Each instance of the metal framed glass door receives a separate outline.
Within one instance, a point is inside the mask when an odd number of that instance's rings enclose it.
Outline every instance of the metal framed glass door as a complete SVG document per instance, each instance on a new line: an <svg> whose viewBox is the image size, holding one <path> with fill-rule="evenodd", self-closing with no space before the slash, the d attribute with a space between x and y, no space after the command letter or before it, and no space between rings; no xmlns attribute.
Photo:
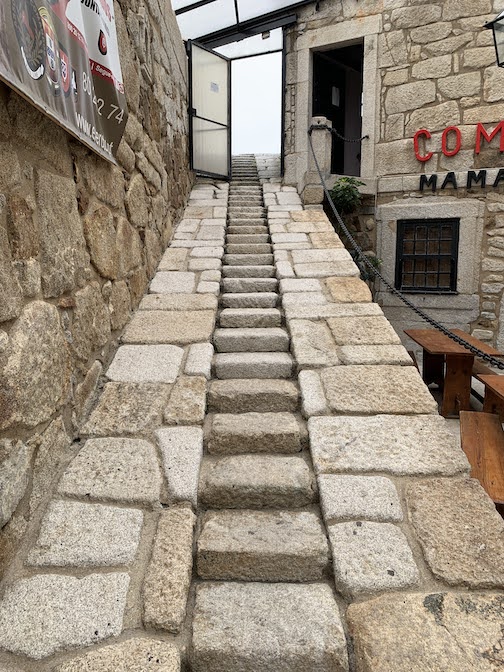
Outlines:
<svg viewBox="0 0 504 672"><path fill-rule="evenodd" d="M189 105L190 115L190 142L191 168L199 174L229 179L231 170L231 63L229 59L194 42L188 41L190 97Z"/></svg>

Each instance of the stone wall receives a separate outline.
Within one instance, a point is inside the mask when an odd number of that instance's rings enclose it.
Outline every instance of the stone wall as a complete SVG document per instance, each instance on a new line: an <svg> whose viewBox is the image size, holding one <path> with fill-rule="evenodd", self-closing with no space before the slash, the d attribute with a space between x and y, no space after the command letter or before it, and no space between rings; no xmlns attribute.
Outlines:
<svg viewBox="0 0 504 672"><path fill-rule="evenodd" d="M120 0L115 9L123 75L130 117L118 153L119 166L113 166L91 152L4 85L0 83L0 485L1 565L22 537L29 519L40 514L46 497L73 453L73 444L80 425L93 400L102 370L114 352L119 334L139 302L171 236L173 226L184 208L192 181L188 163L186 54L169 0Z"/></svg>
<svg viewBox="0 0 504 672"><path fill-rule="evenodd" d="M504 119L504 72L496 66L491 32L482 27L503 8L491 0L451 0L426 4L418 0L384 0L380 2L348 0L339 3L323 0L301 9L298 24L290 30L287 45L286 179L303 189L302 178L308 164L307 121L311 116L312 75L309 52L362 40L364 44L364 64L363 129L371 138L362 145L362 174L366 182L365 192L376 195L377 253L383 260L383 271L392 282L395 274L395 251L389 243L395 240L396 221L388 214L399 203L420 218L425 217L424 208L432 210L433 201L436 205L434 217L453 217L469 198L474 218L466 223L471 243L463 265L459 259L459 277L463 282L458 297L436 297L425 295L420 304L448 325L466 328L480 338L504 346L504 319L500 320L500 308L504 295L504 232L501 220L504 214L503 184L492 186L498 168L503 165L499 134L490 142L483 140L480 154L475 153L477 122L489 132ZM455 156L445 156L442 151L442 132L451 125L460 129L462 147ZM387 292L380 292L377 299L387 307L387 315L399 331L403 328L404 312ZM420 139L420 152L433 151L431 159L422 163L415 157L413 135L423 127L433 135L427 144ZM477 184L470 189L466 188L468 170L489 169L486 189ZM421 173L438 175L438 189L434 195L430 189L418 190ZM449 172L457 174L458 190L450 184L444 189L439 189ZM448 135L448 150L454 147L455 132Z"/></svg>

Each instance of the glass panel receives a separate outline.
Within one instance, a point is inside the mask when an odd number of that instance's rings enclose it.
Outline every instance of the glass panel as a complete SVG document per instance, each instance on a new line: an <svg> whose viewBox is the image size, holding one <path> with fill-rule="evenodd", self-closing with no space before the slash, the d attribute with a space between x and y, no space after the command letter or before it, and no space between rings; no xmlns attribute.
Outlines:
<svg viewBox="0 0 504 672"><path fill-rule="evenodd" d="M437 240L433 241L434 240L430 240L428 243L427 252L429 254L438 254L439 246L439 244Z"/></svg>
<svg viewBox="0 0 504 672"><path fill-rule="evenodd" d="M183 8L196 4L196 0L171 0L172 7L173 11L176 11Z"/></svg>
<svg viewBox="0 0 504 672"><path fill-rule="evenodd" d="M439 277L439 287L445 289L449 289L450 287L450 275L448 274L441 274Z"/></svg>
<svg viewBox="0 0 504 672"><path fill-rule="evenodd" d="M418 272L425 272L426 268L426 264L425 260L424 260L419 259L415 260L415 271Z"/></svg>
<svg viewBox="0 0 504 672"><path fill-rule="evenodd" d="M416 238L419 240L425 240L427 236L427 228L423 226L420 226L416 228Z"/></svg>
<svg viewBox="0 0 504 672"><path fill-rule="evenodd" d="M282 29L277 29L272 31L267 39L263 39L261 34L246 39L217 48L216 51L230 58L234 58L246 56L250 56L270 51L274 51L282 49L283 44L282 35Z"/></svg>
<svg viewBox="0 0 504 672"><path fill-rule="evenodd" d="M414 277L414 286L417 288L423 288L425 285L425 277L424 275L416 274Z"/></svg>
<svg viewBox="0 0 504 672"><path fill-rule="evenodd" d="M404 241L403 248L403 253L406 254L413 254L414 250L414 245L413 241Z"/></svg>
<svg viewBox="0 0 504 672"><path fill-rule="evenodd" d="M195 171L214 174L218 175L227 176L229 171L228 160L228 138L229 130L213 123L196 118L193 118L193 167Z"/></svg>
<svg viewBox="0 0 504 672"><path fill-rule="evenodd" d="M445 272L450 272L451 268L451 260L447 258L441 258L439 261L439 267L440 271Z"/></svg>
<svg viewBox="0 0 504 672"><path fill-rule="evenodd" d="M426 252L426 242L424 241L417 241L415 245L415 253L418 254L425 254Z"/></svg>
<svg viewBox="0 0 504 672"><path fill-rule="evenodd" d="M196 10L186 12L177 16L177 20L183 39L189 39L203 36L236 24L236 14L233 0L215 0L215 1L201 7Z"/></svg>
<svg viewBox="0 0 504 672"><path fill-rule="evenodd" d="M299 0L238 0L238 8L240 21L245 21L289 7L293 5L298 4Z"/></svg>
<svg viewBox="0 0 504 672"><path fill-rule="evenodd" d="M193 44L192 49L192 93L193 97L192 104L198 116L227 125L229 123L228 116L229 111L228 82L229 65L227 61L215 54L207 51Z"/></svg>
<svg viewBox="0 0 504 672"><path fill-rule="evenodd" d="M404 274L403 279L403 286L406 286L411 287L413 283L413 275L409 274Z"/></svg>
<svg viewBox="0 0 504 672"><path fill-rule="evenodd" d="M443 254L451 254L451 251L452 245L451 241L441 241L440 246L440 252Z"/></svg>

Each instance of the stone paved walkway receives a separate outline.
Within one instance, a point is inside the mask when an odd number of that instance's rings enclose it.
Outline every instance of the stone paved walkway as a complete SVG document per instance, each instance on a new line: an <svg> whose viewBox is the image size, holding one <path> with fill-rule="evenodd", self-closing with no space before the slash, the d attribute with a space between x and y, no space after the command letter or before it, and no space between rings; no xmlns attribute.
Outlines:
<svg viewBox="0 0 504 672"><path fill-rule="evenodd" d="M303 208L294 189L279 184L271 157L247 157L235 159L232 183L198 183L141 306L127 326L96 403L82 429L82 448L62 477L39 528L32 530L6 577L0 604L0 672L137 672L338 672L442 672L496 671L504 668L504 524L480 486L469 478L466 458L409 358L322 211Z"/></svg>

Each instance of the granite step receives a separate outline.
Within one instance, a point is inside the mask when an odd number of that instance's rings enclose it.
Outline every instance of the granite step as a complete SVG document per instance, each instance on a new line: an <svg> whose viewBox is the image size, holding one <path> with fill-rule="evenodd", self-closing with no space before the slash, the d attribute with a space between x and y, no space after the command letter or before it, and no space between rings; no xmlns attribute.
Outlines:
<svg viewBox="0 0 504 672"><path fill-rule="evenodd" d="M304 507L316 500L316 491L315 480L308 464L302 456L264 455L238 455L221 457L206 457L202 463L199 486L199 500L204 506L214 509L242 509L281 508L292 509Z"/></svg>
<svg viewBox="0 0 504 672"><path fill-rule="evenodd" d="M241 293L276 292L278 288L278 280L275 278L263 278L259 277L233 278L225 277L222 282L223 291L226 293Z"/></svg>
<svg viewBox="0 0 504 672"><path fill-rule="evenodd" d="M267 228L267 218L263 217L261 218L259 217L254 219L250 218L249 219L233 218L229 219L228 228L236 228L256 226L261 227Z"/></svg>
<svg viewBox="0 0 504 672"><path fill-rule="evenodd" d="M192 645L190 649L190 664L192 672L284 672L344 672L349 669L346 640L336 601L330 586L320 582L308 584L247 582L204 582L197 586L194 612Z"/></svg>
<svg viewBox="0 0 504 672"><path fill-rule="evenodd" d="M272 378L278 378L287 379L292 377L294 365L292 357L289 353L278 352L270 353L262 353L250 352L248 353L219 353L214 356L214 365L217 379L222 379L245 378L252 379L259 378L263 379Z"/></svg>
<svg viewBox="0 0 504 672"><path fill-rule="evenodd" d="M270 237L268 233L240 234L233 234L228 232L226 239L226 244L264 244L270 242Z"/></svg>
<svg viewBox="0 0 504 672"><path fill-rule="evenodd" d="M226 308L276 308L279 301L278 294L271 292L252 292L250 293L225 293L221 295L220 300L221 307Z"/></svg>
<svg viewBox="0 0 504 672"><path fill-rule="evenodd" d="M282 316L280 310L273 308L226 308L220 312L219 321L221 327L226 328L242 328L277 327L281 326L282 320Z"/></svg>
<svg viewBox="0 0 504 672"><path fill-rule="evenodd" d="M228 254L230 253L224 255L223 260L223 264L231 266L246 266L263 265L270 266L274 264L274 258L273 254Z"/></svg>
<svg viewBox="0 0 504 672"><path fill-rule="evenodd" d="M226 254L266 254L271 253L271 244L268 243L264 244L226 244Z"/></svg>
<svg viewBox="0 0 504 672"><path fill-rule="evenodd" d="M246 352L288 352L290 341L288 333L284 329L278 328L217 328L214 333L214 345L217 352L223 353Z"/></svg>
<svg viewBox="0 0 504 672"><path fill-rule="evenodd" d="M264 208L244 208L232 206L228 208L228 219L231 223L235 219L255 219L260 218L265 216Z"/></svg>
<svg viewBox="0 0 504 672"><path fill-rule="evenodd" d="M276 511L225 510L207 512L202 519L202 527L197 546L196 562L198 576L208 580L283 581L314 581L323 579L328 571L329 563L329 549L324 527L321 520L315 513L302 511Z"/></svg>
<svg viewBox="0 0 504 672"><path fill-rule="evenodd" d="M249 266L223 266L222 270L224 277L233 278L271 278L275 277L276 270L274 266L264 266L253 265Z"/></svg>
<svg viewBox="0 0 504 672"><path fill-rule="evenodd" d="M296 412L299 402L299 393L297 387L292 381L280 379L231 379L227 380L214 380L210 383L208 397L208 406L209 412L219 413L278 412Z"/></svg>
<svg viewBox="0 0 504 672"><path fill-rule="evenodd" d="M242 226L236 226L230 225L226 231L228 235L269 235L269 228L265 225L250 226L246 225Z"/></svg>

